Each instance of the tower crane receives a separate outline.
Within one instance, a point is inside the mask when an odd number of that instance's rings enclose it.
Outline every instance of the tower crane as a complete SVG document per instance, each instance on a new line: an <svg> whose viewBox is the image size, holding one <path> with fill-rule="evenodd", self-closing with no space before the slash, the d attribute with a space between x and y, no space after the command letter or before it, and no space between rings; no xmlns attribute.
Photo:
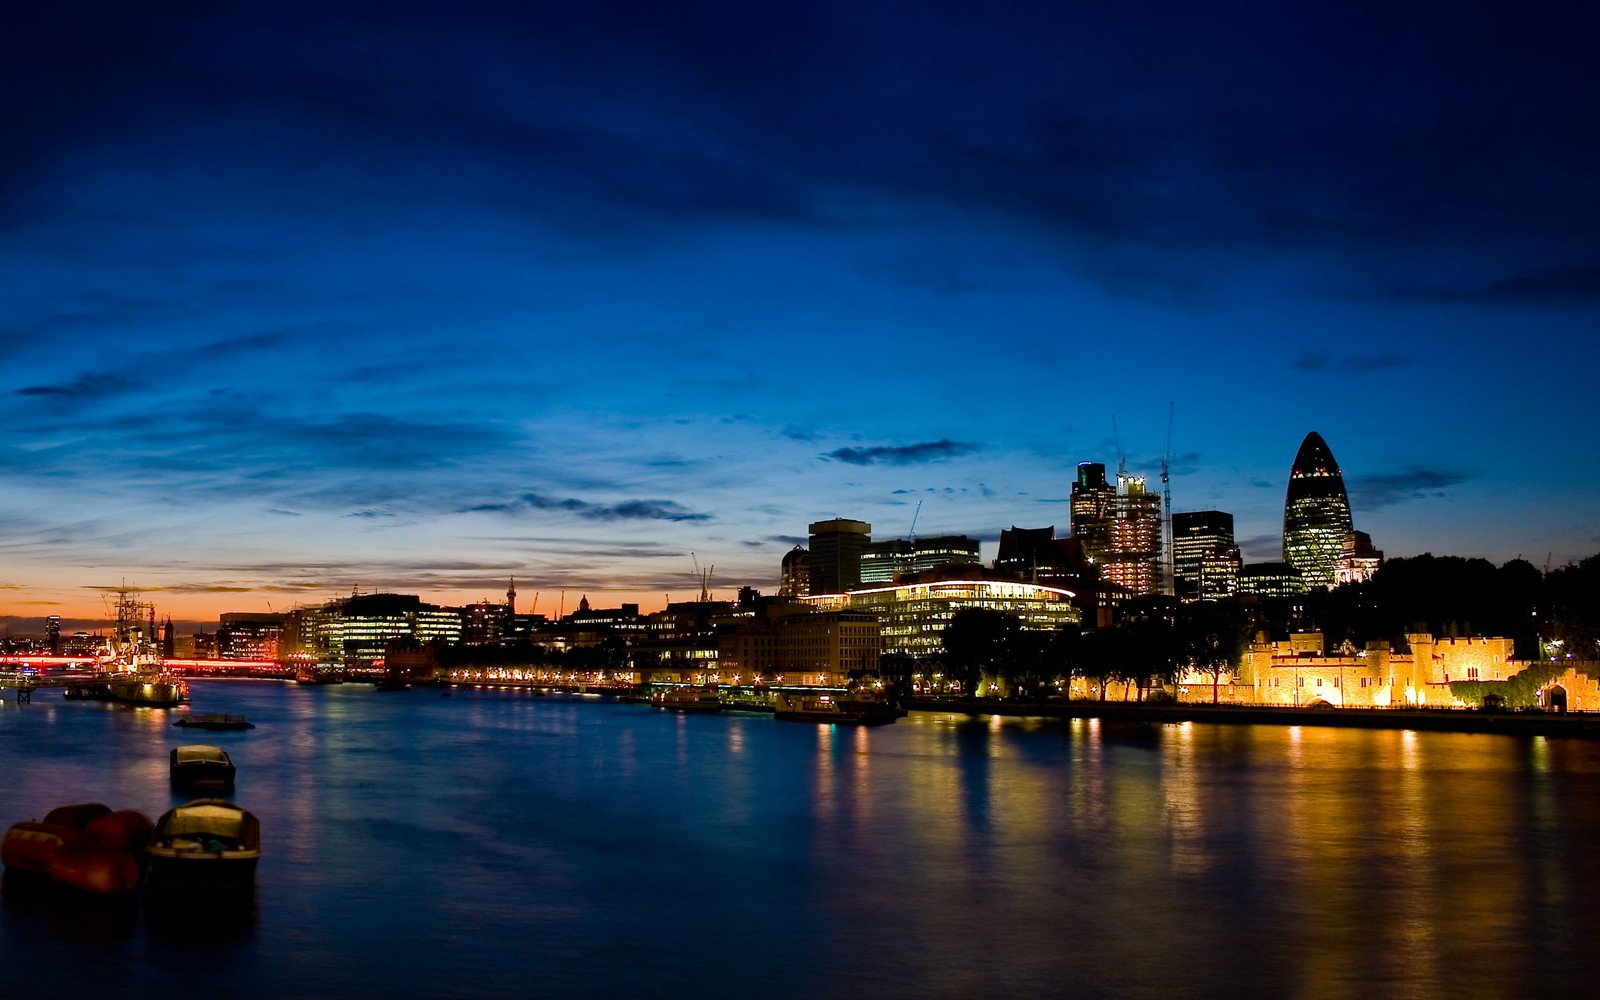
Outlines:
<svg viewBox="0 0 1600 1000"><path fill-rule="evenodd" d="M1116 416L1112 415L1114 441L1117 455L1117 478L1119 489L1127 478L1125 455L1120 442L1120 432L1118 428Z"/></svg>
<svg viewBox="0 0 1600 1000"><path fill-rule="evenodd" d="M1165 451L1161 459L1160 472L1163 494L1163 516L1166 545L1165 557L1163 561L1166 580L1163 589L1166 594L1171 595L1175 593L1175 540L1173 534L1172 509L1169 479L1172 450L1172 434L1175 403L1169 401L1169 416Z"/></svg>
<svg viewBox="0 0 1600 1000"><path fill-rule="evenodd" d="M916 506L907 539L908 543L905 558L900 567L900 572L909 573L915 568L916 562L914 551L915 530L923 500L919 499Z"/></svg>

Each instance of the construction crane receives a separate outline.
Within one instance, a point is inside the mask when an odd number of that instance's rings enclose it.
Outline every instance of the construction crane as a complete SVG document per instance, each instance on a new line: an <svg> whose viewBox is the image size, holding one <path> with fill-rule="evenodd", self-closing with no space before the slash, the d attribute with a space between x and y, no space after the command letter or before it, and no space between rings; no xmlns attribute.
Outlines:
<svg viewBox="0 0 1600 1000"><path fill-rule="evenodd" d="M710 601L709 583L715 568L713 565L702 571L695 553L691 552L691 556L693 563L696 577L700 585L700 602L704 603Z"/></svg>
<svg viewBox="0 0 1600 1000"><path fill-rule="evenodd" d="M1164 563L1165 582L1163 587L1164 593L1171 595L1175 594L1175 559L1171 499L1169 479L1172 450L1172 437L1175 403L1169 401L1169 416L1165 451L1160 461L1160 475L1163 492L1163 514L1166 549Z"/></svg>
<svg viewBox="0 0 1600 1000"><path fill-rule="evenodd" d="M1126 462L1125 457L1120 441L1120 432L1118 428L1116 417L1113 413L1112 417L1114 441L1117 455L1117 480L1119 489L1127 478Z"/></svg>
<svg viewBox="0 0 1600 1000"><path fill-rule="evenodd" d="M915 567L916 563L914 547L915 530L923 501L919 499L916 506L907 539L907 547L904 559L900 562L899 571L903 573L910 573Z"/></svg>

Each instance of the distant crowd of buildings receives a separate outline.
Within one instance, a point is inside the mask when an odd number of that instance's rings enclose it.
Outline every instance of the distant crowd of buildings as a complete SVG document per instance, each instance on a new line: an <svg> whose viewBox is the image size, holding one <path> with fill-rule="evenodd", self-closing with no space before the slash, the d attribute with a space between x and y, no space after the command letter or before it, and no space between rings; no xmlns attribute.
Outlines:
<svg viewBox="0 0 1600 1000"><path fill-rule="evenodd" d="M281 613L224 613L214 634L175 637L168 622L160 639L168 656L318 662L368 669L418 647L534 645L548 651L599 650L618 667L690 678L712 671L725 678L802 677L824 681L873 672L887 653L920 658L940 651L943 629L962 608L984 608L1016 615L1027 629L1054 629L1071 622L1089 627L1111 624L1119 605L1130 598L1167 593L1181 600L1217 600L1235 595L1288 596L1372 576L1382 560L1366 534L1354 530L1342 474L1324 440L1314 432L1306 436L1292 464L1285 500L1282 561L1244 566L1235 540L1232 514L1222 511L1166 512L1161 494L1146 489L1145 480L1120 469L1112 486L1103 463L1082 462L1070 490L1070 535L1058 538L1054 526L1004 529L992 565L981 563L979 541L961 534L873 540L869 522L838 517L810 524L808 543L783 555L775 596L744 587L734 601L714 601L708 593L645 615L633 604L594 610L585 598L574 612L551 617L517 610L514 579L501 602L485 600L456 609L430 604L411 594L359 594ZM60 636L58 619L47 627L48 652L90 655L101 636Z"/></svg>

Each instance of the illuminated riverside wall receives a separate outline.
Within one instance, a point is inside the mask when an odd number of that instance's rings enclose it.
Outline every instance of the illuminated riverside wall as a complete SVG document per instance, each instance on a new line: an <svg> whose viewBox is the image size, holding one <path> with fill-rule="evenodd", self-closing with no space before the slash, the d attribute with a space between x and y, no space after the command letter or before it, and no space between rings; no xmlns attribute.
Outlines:
<svg viewBox="0 0 1600 1000"><path fill-rule="evenodd" d="M1302 633L1280 642L1257 642L1250 647L1237 678L1222 677L1217 700L1232 703L1292 706L1375 707L1419 706L1436 707L1462 707L1466 704L1451 693L1450 683L1463 681L1503 681L1529 665L1513 661L1514 640L1507 638L1436 638L1427 634L1408 634L1409 653L1395 653L1387 642L1372 642L1363 651L1324 655L1322 634ZM1195 702L1212 701L1211 677L1196 673L1183 678L1178 694L1181 700ZM1590 704L1600 708L1600 691L1592 691Z"/></svg>

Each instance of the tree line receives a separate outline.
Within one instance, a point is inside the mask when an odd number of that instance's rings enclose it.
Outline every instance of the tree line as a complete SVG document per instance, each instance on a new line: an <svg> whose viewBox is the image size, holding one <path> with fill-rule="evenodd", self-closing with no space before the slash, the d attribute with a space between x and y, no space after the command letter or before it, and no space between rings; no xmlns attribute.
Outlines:
<svg viewBox="0 0 1600 1000"><path fill-rule="evenodd" d="M1182 605L1170 599L1148 598L1126 602L1121 623L1088 631L1069 624L1054 630L1026 630L1017 616L979 607L958 610L943 631L943 654L921 660L901 654L884 654L879 672L903 697L912 693L914 676L929 677L935 672L965 695L976 693L984 679L1003 685L1009 696L1022 700L1035 700L1064 692L1074 678L1085 678L1097 686L1099 698L1104 701L1112 684L1124 684L1124 696L1143 698L1152 685L1174 683L1193 670L1209 677L1214 701L1218 698L1221 678L1237 669L1250 642L1252 625L1240 604L1232 602L1199 602Z"/></svg>

